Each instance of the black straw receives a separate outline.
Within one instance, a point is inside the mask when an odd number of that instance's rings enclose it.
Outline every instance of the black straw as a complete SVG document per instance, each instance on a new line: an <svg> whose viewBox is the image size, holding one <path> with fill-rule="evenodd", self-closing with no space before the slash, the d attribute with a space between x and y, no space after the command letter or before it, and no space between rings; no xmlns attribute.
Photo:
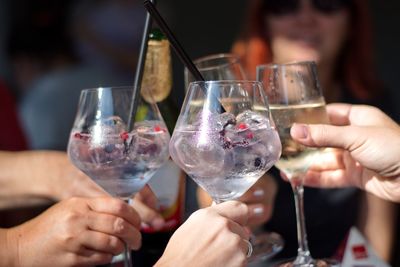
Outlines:
<svg viewBox="0 0 400 267"><path fill-rule="evenodd" d="M149 0L145 0L143 4L152 17L157 23L158 25L167 37L179 58L194 77L198 81L205 81L204 77L201 74L193 62L190 58L185 51L182 46L172 32L167 24L158 11L153 3ZM221 112L225 112L224 106L220 105ZM205 88L202 88L204 92L206 92Z"/></svg>
<svg viewBox="0 0 400 267"><path fill-rule="evenodd" d="M144 69L147 52L149 35L151 29L152 19L149 13L146 13L145 25L144 26L142 40L137 65L133 87L132 94L129 116L128 121L128 131L132 130L134 126L134 121L136 116L137 108L139 100L139 95L141 88L141 84L143 76ZM154 6L156 0L152 0Z"/></svg>
<svg viewBox="0 0 400 267"><path fill-rule="evenodd" d="M191 60L166 23L157 10L153 3L149 0L145 0L144 5L147 10L153 18L157 23L169 40L173 48L177 54L180 59L192 74L196 80L200 81L204 81L204 78Z"/></svg>

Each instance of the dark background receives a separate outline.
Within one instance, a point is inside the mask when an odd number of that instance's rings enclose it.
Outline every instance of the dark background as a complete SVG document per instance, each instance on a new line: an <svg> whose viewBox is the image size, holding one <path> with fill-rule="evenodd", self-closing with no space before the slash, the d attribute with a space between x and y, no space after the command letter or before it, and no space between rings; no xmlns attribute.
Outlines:
<svg viewBox="0 0 400 267"><path fill-rule="evenodd" d="M206 0L198 1L176 0L160 0L159 5L161 12L168 14L166 19L191 57L195 58L213 53L229 52L232 43L240 30L245 11L246 2L252 0ZM394 0L377 1L370 0L371 12L373 22L374 36L374 40L377 68L380 77L388 88L395 96L396 100L400 100L400 89L398 83L400 68L400 1ZM177 89L182 87L183 75L182 66L177 58L175 61L175 84ZM400 114L400 103L398 110Z"/></svg>

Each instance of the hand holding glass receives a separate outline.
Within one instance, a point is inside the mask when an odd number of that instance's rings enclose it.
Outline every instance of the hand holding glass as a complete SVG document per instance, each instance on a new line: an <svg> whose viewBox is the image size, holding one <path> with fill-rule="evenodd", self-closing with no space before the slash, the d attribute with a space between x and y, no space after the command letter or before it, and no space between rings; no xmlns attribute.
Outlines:
<svg viewBox="0 0 400 267"><path fill-rule="evenodd" d="M68 154L73 164L89 176L106 191L113 196L127 200L143 188L158 168L162 166L169 156L168 152L169 134L156 105L140 99L133 129L127 129L132 91L132 87L119 87L115 88L99 88L82 90L77 113L70 137L68 148ZM126 247L125 266L131 266L129 255Z"/></svg>

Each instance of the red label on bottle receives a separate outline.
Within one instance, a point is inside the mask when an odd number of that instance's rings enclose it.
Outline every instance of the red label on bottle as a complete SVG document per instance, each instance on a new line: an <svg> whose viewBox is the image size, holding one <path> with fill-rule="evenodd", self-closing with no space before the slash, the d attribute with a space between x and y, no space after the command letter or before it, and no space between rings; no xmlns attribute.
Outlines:
<svg viewBox="0 0 400 267"><path fill-rule="evenodd" d="M367 250L365 246L361 244L357 245L354 245L352 248L353 257L356 259L363 259L368 258L368 255Z"/></svg>

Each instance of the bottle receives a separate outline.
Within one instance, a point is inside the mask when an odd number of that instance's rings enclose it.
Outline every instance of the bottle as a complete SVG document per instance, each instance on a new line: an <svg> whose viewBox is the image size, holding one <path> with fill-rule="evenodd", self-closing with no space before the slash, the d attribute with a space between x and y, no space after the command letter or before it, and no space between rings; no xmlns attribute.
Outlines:
<svg viewBox="0 0 400 267"><path fill-rule="evenodd" d="M133 253L133 260L136 266L153 266L161 256L172 234L183 222L184 216L185 182L186 174L170 159L167 163L156 172L149 182L150 187L157 196L159 203L160 210L166 222L165 227L159 232L147 225L142 226L142 246L140 250ZM141 94L146 101L156 102L167 126L171 135L180 112L170 93L172 88L172 68L169 42L160 30L154 28L150 33L141 87L142 89Z"/></svg>

